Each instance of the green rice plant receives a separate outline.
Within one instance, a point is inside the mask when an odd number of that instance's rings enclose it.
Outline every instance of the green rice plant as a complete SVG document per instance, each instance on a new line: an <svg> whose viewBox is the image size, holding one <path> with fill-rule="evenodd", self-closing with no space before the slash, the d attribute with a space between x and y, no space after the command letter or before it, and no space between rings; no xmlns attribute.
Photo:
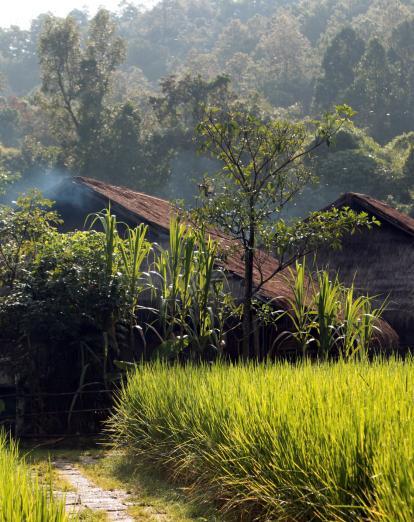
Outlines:
<svg viewBox="0 0 414 522"><path fill-rule="evenodd" d="M53 494L52 484L41 484L38 478L31 473L30 469L19 455L17 444L10 440L2 433L0 439L0 522L69 522L69 516L65 511L65 498L56 499ZM78 519L74 514L70 519L74 521Z"/></svg>
<svg viewBox="0 0 414 522"><path fill-rule="evenodd" d="M157 363L141 366L131 373L118 398L114 415L107 427L115 445L129 450L129 461L146 462L168 471L168 475L203 500L213 500L230 519L256 521L274 520L287 521L334 521L349 522L357 520L408 522L414 520L414 401L414 360L404 361L392 360L358 361L312 364L307 361L294 366L284 363L260 365L254 364L232 366L223 364L174 366Z"/></svg>

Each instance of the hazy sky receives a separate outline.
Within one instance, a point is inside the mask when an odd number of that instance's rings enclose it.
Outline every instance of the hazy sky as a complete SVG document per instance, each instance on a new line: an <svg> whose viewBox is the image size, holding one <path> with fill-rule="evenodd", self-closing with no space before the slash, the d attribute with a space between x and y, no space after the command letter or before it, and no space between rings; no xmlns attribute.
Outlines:
<svg viewBox="0 0 414 522"><path fill-rule="evenodd" d="M30 21L41 13L50 12L59 16L63 16L73 9L86 7L92 16L99 7L105 7L112 10L116 10L120 4L120 0L6 0L0 0L1 7L0 16L0 27L7 27L13 24L26 28L30 26ZM156 3L156 0L140 0L130 2L137 4L150 6Z"/></svg>

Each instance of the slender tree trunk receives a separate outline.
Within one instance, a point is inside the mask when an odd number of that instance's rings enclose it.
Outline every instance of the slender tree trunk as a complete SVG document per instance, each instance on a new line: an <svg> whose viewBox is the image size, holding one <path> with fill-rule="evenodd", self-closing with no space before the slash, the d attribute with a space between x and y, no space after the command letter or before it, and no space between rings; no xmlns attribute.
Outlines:
<svg viewBox="0 0 414 522"><path fill-rule="evenodd" d="M253 314L252 322L253 324L253 332L254 352L254 356L258 362L261 358L261 348L260 343L261 331L259 326L259 322L256 314Z"/></svg>
<svg viewBox="0 0 414 522"><path fill-rule="evenodd" d="M251 254L247 253L245 261L245 286L243 308L243 320L242 324L243 328L243 359L246 360L250 357L250 350L252 327L252 312L253 276L253 263Z"/></svg>
<svg viewBox="0 0 414 522"><path fill-rule="evenodd" d="M254 249L255 243L255 228L253 219L251 219L248 247L245 253L245 287L243 307L243 320L242 324L243 328L243 359L246 360L250 357L251 352L252 322L252 310L253 288L253 280L254 258L255 253Z"/></svg>

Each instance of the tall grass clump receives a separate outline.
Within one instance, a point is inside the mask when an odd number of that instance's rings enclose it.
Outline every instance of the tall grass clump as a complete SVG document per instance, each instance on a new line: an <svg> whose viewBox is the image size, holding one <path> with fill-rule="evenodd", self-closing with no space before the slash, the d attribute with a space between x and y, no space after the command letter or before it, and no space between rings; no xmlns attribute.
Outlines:
<svg viewBox="0 0 414 522"><path fill-rule="evenodd" d="M115 414L108 425L116 445L127 448L131 455L166 469L177 480L187 484L200 497L217 502L230 518L239 520L324 521L353 521L357 520L414 521L414 361L391 361L349 362L311 364L306 361L294 367L287 364L231 366L216 364L209 366L169 366L159 363L139 367L129 378L118 398Z"/></svg>
<svg viewBox="0 0 414 522"><path fill-rule="evenodd" d="M8 441L3 433L0 437L0 522L68 522L69 518L65 511L65 499L54 499L52 491L52 486L40 484L38 480L19 456L17 445L12 441Z"/></svg>

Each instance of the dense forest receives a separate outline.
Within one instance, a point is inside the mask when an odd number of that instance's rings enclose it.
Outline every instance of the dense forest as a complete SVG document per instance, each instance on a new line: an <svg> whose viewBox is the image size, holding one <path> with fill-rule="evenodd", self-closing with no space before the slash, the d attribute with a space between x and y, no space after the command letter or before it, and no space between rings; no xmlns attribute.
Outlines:
<svg viewBox="0 0 414 522"><path fill-rule="evenodd" d="M338 104L346 103L355 110L354 125L343 129L331 144L315 153L311 165L320 181L298 203L298 214L321 207L345 191L363 192L383 199L411 213L413 206L414 166L414 0L163 0L150 11L126 3L117 14L102 10L91 19L86 12L75 10L64 20L43 14L33 21L29 30L13 27L0 29L0 175L20 178L16 188L33 184L45 188L57 174L86 175L172 199L192 200L205 173L215 171L216 162L198 153L193 130L200 120L203 105L245 107L265 119L284 118L292 121L318 117Z"/></svg>

